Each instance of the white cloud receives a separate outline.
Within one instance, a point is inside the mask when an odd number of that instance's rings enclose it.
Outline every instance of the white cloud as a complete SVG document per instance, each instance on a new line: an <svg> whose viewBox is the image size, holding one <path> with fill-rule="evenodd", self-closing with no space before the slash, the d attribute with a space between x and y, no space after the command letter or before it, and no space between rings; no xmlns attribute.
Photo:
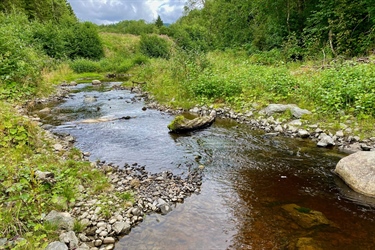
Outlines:
<svg viewBox="0 0 375 250"><path fill-rule="evenodd" d="M90 21L99 24L104 24L115 23L124 20L138 20L142 19L148 22L154 22L159 14L164 23L174 23L182 14L185 0L68 0L78 18L83 21Z"/></svg>

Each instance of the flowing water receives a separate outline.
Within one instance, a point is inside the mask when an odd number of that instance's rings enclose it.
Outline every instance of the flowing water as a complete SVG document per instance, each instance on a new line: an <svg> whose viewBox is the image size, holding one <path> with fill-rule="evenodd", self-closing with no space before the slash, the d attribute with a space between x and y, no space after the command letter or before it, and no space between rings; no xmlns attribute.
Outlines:
<svg viewBox="0 0 375 250"><path fill-rule="evenodd" d="M333 149L318 148L310 140L294 139L283 137L269 137L261 131L252 130L249 126L226 120L218 120L209 128L182 135L175 135L168 133L167 126L174 116L154 110L142 110L144 103L127 90L111 90L107 87L94 88L88 84L82 84L75 88L68 100L55 106L51 115L41 118L54 126L53 131L60 133L68 133L76 137L78 148L91 153L91 160L104 160L121 166L125 163L137 163L146 166L146 170L153 172L168 170L181 174L200 165L204 165L204 179L200 194L194 194L181 203L175 205L172 212L166 215L154 214L147 215L144 221L116 244L116 249L279 249L295 249L296 241L300 249L315 249L303 247L303 241L308 241L310 246L322 249L375 249L374 225L375 211L370 204L375 204L373 199L367 199L351 191L333 173L336 163L345 155ZM301 228L280 206L293 203L306 208L320 211L332 222L331 226L319 226L308 229ZM122 119L96 123L83 123L85 119L104 117L109 119L130 116L130 119Z"/></svg>

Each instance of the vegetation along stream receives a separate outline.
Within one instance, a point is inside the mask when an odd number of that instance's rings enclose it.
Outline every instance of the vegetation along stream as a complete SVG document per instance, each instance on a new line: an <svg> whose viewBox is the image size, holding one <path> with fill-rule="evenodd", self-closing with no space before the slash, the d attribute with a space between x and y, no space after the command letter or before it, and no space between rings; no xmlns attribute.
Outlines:
<svg viewBox="0 0 375 250"><path fill-rule="evenodd" d="M91 152L91 161L99 160L113 163L122 166L126 163L136 163L146 166L146 170L153 172L170 171L176 174L182 174L201 165L205 167L201 192L192 195L183 203L179 203L173 207L173 211L166 215L150 214L145 217L144 221L116 244L116 249L303 249L360 249L371 249L374 245L372 231L375 217L375 210L368 204L361 203L339 179L332 172L338 160L345 155L333 149L318 148L308 140L266 136L263 131L254 131L249 126L231 121L218 119L211 127L186 134L169 134L167 126L174 117L166 113L150 109L142 110L145 105L142 99L126 90L111 90L107 87L93 87L89 84L81 84L74 88L70 98L54 107L52 114L44 117L45 122L53 125L52 131L59 133L69 133L76 138L76 146L83 151ZM314 218L309 221L302 221L305 215L312 215L314 211L319 211L326 217L328 222L316 223L318 219ZM88 121L102 117L110 121L93 123ZM292 211L287 209L288 204L297 204ZM112 119L126 117L131 119Z"/></svg>

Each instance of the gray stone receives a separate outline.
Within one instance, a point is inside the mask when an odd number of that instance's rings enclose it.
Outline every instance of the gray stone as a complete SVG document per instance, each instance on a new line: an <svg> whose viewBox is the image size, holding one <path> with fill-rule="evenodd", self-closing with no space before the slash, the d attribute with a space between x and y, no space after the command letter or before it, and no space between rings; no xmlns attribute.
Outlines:
<svg viewBox="0 0 375 250"><path fill-rule="evenodd" d="M115 239L112 237L106 237L105 239L104 237L103 244L114 244L115 243Z"/></svg>
<svg viewBox="0 0 375 250"><path fill-rule="evenodd" d="M60 151L64 148L63 147L61 144L57 143L53 145L53 147L56 151Z"/></svg>
<svg viewBox="0 0 375 250"><path fill-rule="evenodd" d="M276 132L278 132L282 133L283 131L283 129L281 125L280 125L276 126L277 127L273 130Z"/></svg>
<svg viewBox="0 0 375 250"><path fill-rule="evenodd" d="M99 239L94 241L94 246L98 247L102 245L103 244L102 240Z"/></svg>
<svg viewBox="0 0 375 250"><path fill-rule="evenodd" d="M299 119L295 120L294 120L288 123L288 125L295 126L301 126L302 124L301 120Z"/></svg>
<svg viewBox="0 0 375 250"><path fill-rule="evenodd" d="M335 171L353 190L357 192L368 196L375 197L375 151L359 151L341 159L336 166Z"/></svg>
<svg viewBox="0 0 375 250"><path fill-rule="evenodd" d="M164 204L159 205L160 210L162 215L166 215L167 214L171 211L172 211L172 208L166 203Z"/></svg>
<svg viewBox="0 0 375 250"><path fill-rule="evenodd" d="M308 138L310 135L311 134L307 131L303 129L299 129L298 132L298 136L302 138Z"/></svg>
<svg viewBox="0 0 375 250"><path fill-rule="evenodd" d="M76 250L90 250L90 247L84 243L83 244L79 246Z"/></svg>
<svg viewBox="0 0 375 250"><path fill-rule="evenodd" d="M298 105L292 104L269 104L267 107L260 111L261 114L265 114L269 116L274 114L277 113L282 113L286 111L286 110L290 110L293 116L293 117L298 118L298 119L302 117L302 115L309 114L311 114L311 112L305 109L302 109L297 106Z"/></svg>
<svg viewBox="0 0 375 250"><path fill-rule="evenodd" d="M97 101L97 98L96 98L92 96L85 96L84 101L84 103L92 103Z"/></svg>
<svg viewBox="0 0 375 250"><path fill-rule="evenodd" d="M123 222L117 222L112 225L112 229L114 230L117 235L128 234L130 231L131 227L128 223L121 221Z"/></svg>
<svg viewBox="0 0 375 250"><path fill-rule="evenodd" d="M66 244L63 244L65 243L58 241L54 241L56 242L49 243L47 247L46 246L45 250L67 250L69 249Z"/></svg>
<svg viewBox="0 0 375 250"><path fill-rule="evenodd" d="M320 134L319 138L319 142L317 144L318 147L327 147L335 145L333 138L328 135L324 133L323 133L321 134Z"/></svg>
<svg viewBox="0 0 375 250"><path fill-rule="evenodd" d="M35 175L37 179L43 182L54 182L54 173L50 172L43 172L39 170L37 170L36 172L35 170Z"/></svg>
<svg viewBox="0 0 375 250"><path fill-rule="evenodd" d="M342 130L338 130L340 131L337 131L335 135L339 138L344 137L344 134Z"/></svg>
<svg viewBox="0 0 375 250"><path fill-rule="evenodd" d="M67 244L69 244L69 247L70 249L74 249L78 247L78 239L73 231L68 231L70 232L62 233L59 237L60 241L65 242Z"/></svg>
<svg viewBox="0 0 375 250"><path fill-rule="evenodd" d="M44 219L44 220L49 222L52 224L57 225L59 229L72 230L74 225L74 219L69 213L65 212L59 212L52 210Z"/></svg>
<svg viewBox="0 0 375 250"><path fill-rule="evenodd" d="M39 111L39 113L44 113L44 114L52 112L51 111L51 109L47 107Z"/></svg>
<svg viewBox="0 0 375 250"><path fill-rule="evenodd" d="M99 80L93 80L92 83L92 85L100 85L101 83L101 81Z"/></svg>

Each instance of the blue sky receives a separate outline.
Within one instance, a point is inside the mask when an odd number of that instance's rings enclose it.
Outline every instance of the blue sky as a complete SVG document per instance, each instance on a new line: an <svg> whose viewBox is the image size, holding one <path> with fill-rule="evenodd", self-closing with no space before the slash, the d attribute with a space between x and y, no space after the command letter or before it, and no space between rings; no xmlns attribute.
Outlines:
<svg viewBox="0 0 375 250"><path fill-rule="evenodd" d="M159 14L164 23L172 23L182 16L183 8L186 0L68 0L78 18L82 21L90 21L97 24L104 24L115 23L124 20L138 20L142 19L148 22L154 22Z"/></svg>

